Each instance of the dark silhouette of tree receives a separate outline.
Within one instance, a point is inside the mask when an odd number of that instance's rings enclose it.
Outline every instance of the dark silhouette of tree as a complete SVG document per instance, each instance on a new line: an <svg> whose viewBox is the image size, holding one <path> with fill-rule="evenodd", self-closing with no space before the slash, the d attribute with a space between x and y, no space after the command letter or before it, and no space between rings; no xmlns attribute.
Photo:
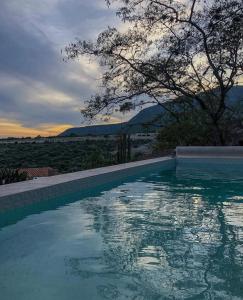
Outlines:
<svg viewBox="0 0 243 300"><path fill-rule="evenodd" d="M22 172L18 169L14 169L8 168L4 167L6 168L0 168L0 185L13 183L22 181L26 181L28 177L26 172Z"/></svg>
<svg viewBox="0 0 243 300"><path fill-rule="evenodd" d="M195 103L209 116L214 129L214 135L218 144L224 144L224 139L220 129L220 120L228 108L227 99L227 94L232 87L237 84L240 77L243 73L243 5L242 0L193 0L187 1L165 0L106 0L108 6L114 2L118 5L117 14L121 20L130 25L125 32L110 27L99 35L96 42L78 40L66 47L67 56L72 59L82 55L94 56L98 59L104 70L103 79L104 93L100 95L94 95L88 102L86 108L83 112L86 117L92 117L104 110L108 115L114 110L116 106L129 101L134 102L136 106L145 104L140 96L149 95L148 102L156 102L163 106L165 101L173 100L179 97L184 97L186 101Z"/></svg>
<svg viewBox="0 0 243 300"><path fill-rule="evenodd" d="M120 134L118 138L118 142L117 161L119 163L125 163L130 161L131 159L131 139L129 134L128 134L122 133L124 134Z"/></svg>
<svg viewBox="0 0 243 300"><path fill-rule="evenodd" d="M177 120L170 112L164 112L163 117L159 116L162 123L158 132L156 148L159 150L162 149L173 149L177 146L188 146L213 145L217 144L212 133L214 129L211 120L206 113L197 107L191 106L186 103L174 103L170 103L170 108L177 116ZM239 128L242 128L241 122L243 115L243 111L242 100L238 101L234 101L231 110L226 110L220 121L220 131L223 138L227 145L238 145L239 137ZM161 124L158 121L157 119L157 124ZM153 123L156 124L156 119ZM166 107L169 107L168 103Z"/></svg>

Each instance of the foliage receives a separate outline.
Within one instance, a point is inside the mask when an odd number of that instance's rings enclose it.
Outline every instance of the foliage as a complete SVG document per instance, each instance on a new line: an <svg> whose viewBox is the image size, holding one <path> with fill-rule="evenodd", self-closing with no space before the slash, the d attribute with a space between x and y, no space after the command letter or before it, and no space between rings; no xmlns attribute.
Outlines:
<svg viewBox="0 0 243 300"><path fill-rule="evenodd" d="M50 167L57 169L60 173L73 172L116 164L118 163L117 157L118 145L118 140L104 139L106 140L90 140L86 140L77 142L55 143L31 143L33 144L25 143L1 144L0 151L0 168L7 168L17 169L21 168ZM149 141L145 140L135 140L131 143L134 148L143 145Z"/></svg>
<svg viewBox="0 0 243 300"><path fill-rule="evenodd" d="M159 132L157 139L158 141L156 145L158 149L173 149L177 146L181 146L210 145L210 131L209 127L204 124L203 119L200 115L196 119L196 115L188 115L188 118L184 118L179 121L173 122L162 128Z"/></svg>
<svg viewBox="0 0 243 300"><path fill-rule="evenodd" d="M8 184L16 182L24 181L27 180L27 173L25 172L21 172L17 169L4 168L0 168L0 185L4 184Z"/></svg>
<svg viewBox="0 0 243 300"><path fill-rule="evenodd" d="M125 163L131 161L131 140L130 135L125 134L121 134L119 138L118 146L117 159L118 163Z"/></svg>
<svg viewBox="0 0 243 300"><path fill-rule="evenodd" d="M123 31L110 27L99 35L95 43L78 40L66 47L67 57L72 59L82 55L95 56L104 68L103 81L104 91L103 95L95 95L89 100L86 108L83 112L86 117L93 117L105 110L108 115L119 105L132 101L138 106L145 103L140 97L147 94L149 102L154 101L163 106L165 101L173 100L181 96L195 100L208 117L217 134L215 142L223 144L224 140L220 130L219 123L227 109L227 93L238 81L243 72L243 4L242 0L136 0L107 0L108 5L114 3L118 6L117 14L122 21L129 24L128 29Z"/></svg>
<svg viewBox="0 0 243 300"><path fill-rule="evenodd" d="M102 141L95 141L85 140L87 141L63 143L47 143L39 144L41 143L27 144L9 144L1 145L0 152L0 168L6 168L4 167L14 168L37 167L51 167L56 169L62 173L82 170L114 164L116 163L116 142L108 140Z"/></svg>
<svg viewBox="0 0 243 300"><path fill-rule="evenodd" d="M156 149L173 149L177 146L198 146L215 145L215 129L212 125L208 116L203 110L197 107L186 105L182 102L182 106L177 104L177 111L173 111L173 117L168 112L164 117L164 126L160 130L157 139ZM228 110L220 120L218 125L226 144L233 145L238 142L236 136L232 133L237 131L237 128L242 127L241 121L243 118L243 106L241 102L238 102Z"/></svg>

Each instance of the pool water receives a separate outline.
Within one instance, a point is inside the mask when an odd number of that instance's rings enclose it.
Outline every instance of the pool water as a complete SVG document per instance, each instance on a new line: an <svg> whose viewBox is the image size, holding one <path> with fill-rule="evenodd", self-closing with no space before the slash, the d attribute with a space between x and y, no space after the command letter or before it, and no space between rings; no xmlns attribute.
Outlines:
<svg viewBox="0 0 243 300"><path fill-rule="evenodd" d="M62 206L36 208L30 213L22 214L16 211L16 218L12 218L0 230L0 300L14 300L121 299L227 299L243 299L243 172L236 174L224 171L210 173L203 171L186 169L142 175L122 183L104 187L102 191L94 191L84 196L80 194L74 203L67 195L61 202Z"/></svg>

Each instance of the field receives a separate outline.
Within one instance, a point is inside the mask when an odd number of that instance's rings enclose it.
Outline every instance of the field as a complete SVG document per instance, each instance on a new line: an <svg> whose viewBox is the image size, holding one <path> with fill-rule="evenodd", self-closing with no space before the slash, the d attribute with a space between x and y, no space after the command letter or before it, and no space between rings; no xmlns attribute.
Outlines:
<svg viewBox="0 0 243 300"><path fill-rule="evenodd" d="M116 145L115 141L92 141L85 141L81 142L59 143L27 144L4 144L0 145L0 168L9 167L7 168L41 167L51 167L56 169L61 173L70 172L108 165L116 163Z"/></svg>
<svg viewBox="0 0 243 300"><path fill-rule="evenodd" d="M72 172L115 164L117 163L117 144L115 140L96 141L86 140L87 141L63 143L45 143L41 144L37 143L27 144L0 144L0 168L16 168L39 167L51 167L56 169L61 173ZM145 142L144 141L138 141L132 146L137 147ZM135 159L139 157L132 157Z"/></svg>

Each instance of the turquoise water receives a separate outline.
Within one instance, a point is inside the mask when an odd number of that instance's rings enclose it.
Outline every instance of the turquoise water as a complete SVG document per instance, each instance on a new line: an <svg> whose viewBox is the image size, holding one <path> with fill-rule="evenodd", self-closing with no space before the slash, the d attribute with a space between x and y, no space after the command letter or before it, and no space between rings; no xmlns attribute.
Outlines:
<svg viewBox="0 0 243 300"><path fill-rule="evenodd" d="M0 300L15 300L132 299L137 300L148 299L243 299L243 172L218 171L214 173L196 170L183 169L151 174L134 178L126 182L105 186L100 190L66 196L41 206L30 207L0 216L2 222L0 232Z"/></svg>

